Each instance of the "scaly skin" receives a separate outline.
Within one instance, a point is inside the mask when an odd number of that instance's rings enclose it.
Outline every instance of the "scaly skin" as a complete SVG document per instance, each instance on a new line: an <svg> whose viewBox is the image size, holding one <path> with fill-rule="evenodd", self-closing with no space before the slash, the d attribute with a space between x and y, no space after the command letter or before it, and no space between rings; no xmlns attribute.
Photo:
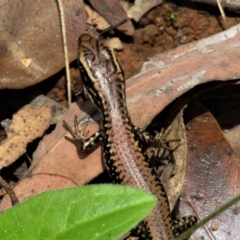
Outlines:
<svg viewBox="0 0 240 240"><path fill-rule="evenodd" d="M149 167L145 156L142 152L140 144L141 141L132 123L126 107L125 92L125 81L123 72L113 52L108 45L93 38L87 34L80 36L79 43L79 62L80 70L84 73L83 83L92 101L101 113L102 119L102 126L103 158L110 177L114 183L133 186L143 189L155 195L158 199L157 204L149 215L137 229L139 237L143 239L162 240L170 240L174 239L171 222L169 204L163 185L154 175Z"/></svg>
<svg viewBox="0 0 240 240"><path fill-rule="evenodd" d="M85 34L79 38L79 66L83 81L83 86L94 104L100 112L102 117L101 130L86 140L85 132L86 124L80 132L77 126L77 120L75 117L75 133L65 121L64 123L66 128L72 133L73 139L66 137L69 140L73 141L79 149L83 151L93 146L93 142L97 142L102 140L103 152L103 158L110 177L113 183L127 185L137 187L151 193L156 196L158 200L156 205L149 215L133 232L142 240L173 240L175 236L179 235L179 232L175 231L171 221L168 199L163 186L159 179L155 177L153 170L149 167L149 163L145 155L142 151L144 143L154 141L152 137L146 132L142 132L136 127L132 123L126 107L125 84L124 74L111 48L105 42L97 40L89 35ZM177 229L182 231L191 226L196 222L196 218L192 216L183 218L184 221L175 221L174 223Z"/></svg>

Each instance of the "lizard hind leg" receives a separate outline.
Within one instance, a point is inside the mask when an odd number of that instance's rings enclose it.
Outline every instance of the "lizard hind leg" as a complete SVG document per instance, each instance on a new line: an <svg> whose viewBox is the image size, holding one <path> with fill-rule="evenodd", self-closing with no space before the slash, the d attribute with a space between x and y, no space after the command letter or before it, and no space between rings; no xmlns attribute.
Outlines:
<svg viewBox="0 0 240 240"><path fill-rule="evenodd" d="M184 232L190 228L198 222L196 221L198 221L196 217L192 215L187 215L189 216L185 216L176 220L173 220L172 225L172 230L175 238L177 237Z"/></svg>

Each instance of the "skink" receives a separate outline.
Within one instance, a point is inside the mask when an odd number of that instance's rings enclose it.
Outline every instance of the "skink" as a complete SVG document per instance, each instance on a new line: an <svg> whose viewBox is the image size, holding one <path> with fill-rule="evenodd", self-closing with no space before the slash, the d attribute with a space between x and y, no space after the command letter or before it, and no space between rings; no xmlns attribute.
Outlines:
<svg viewBox="0 0 240 240"><path fill-rule="evenodd" d="M136 235L141 239L154 240L173 240L175 235L173 232L168 199L163 186L159 179L155 176L152 169L150 168L148 160L145 154L142 150L144 143L154 141L152 136L146 132L142 131L133 125L126 106L125 85L125 81L124 74L118 62L112 49L103 41L99 41L86 33L79 38L78 47L79 47L78 58L79 66L82 77L83 85L93 103L98 109L102 117L101 130L87 139L84 133L86 126L79 132L77 120L75 117L75 131L72 130L66 122L64 124L71 133L74 139L66 138L74 141L77 146L80 150L84 151L91 147L93 141L97 142L102 140L103 152L103 157L106 168L113 183L128 185L140 188L149 192L156 196L158 200L157 204L149 215L135 230Z"/></svg>

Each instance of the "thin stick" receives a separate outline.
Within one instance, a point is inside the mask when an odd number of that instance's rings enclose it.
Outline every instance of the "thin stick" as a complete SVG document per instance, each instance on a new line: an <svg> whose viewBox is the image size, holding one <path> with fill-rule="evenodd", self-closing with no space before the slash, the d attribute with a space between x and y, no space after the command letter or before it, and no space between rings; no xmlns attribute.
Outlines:
<svg viewBox="0 0 240 240"><path fill-rule="evenodd" d="M60 17L60 21L62 33L63 42L64 54L65 62L66 76L67 84L68 102L68 103L70 107L72 97L71 96L71 82L70 75L69 64L68 57L67 44L66 35L65 24L64 13L61 0L57 0L58 5L59 9Z"/></svg>
<svg viewBox="0 0 240 240"><path fill-rule="evenodd" d="M12 204L13 206L19 203L19 201L15 193L6 181L0 176L0 186L4 188L4 189L8 194L12 202Z"/></svg>
<svg viewBox="0 0 240 240"><path fill-rule="evenodd" d="M216 0L217 4L219 9L224 22L225 27L224 25L224 27L227 29L228 28L227 24L226 17L225 13L220 2L220 0Z"/></svg>

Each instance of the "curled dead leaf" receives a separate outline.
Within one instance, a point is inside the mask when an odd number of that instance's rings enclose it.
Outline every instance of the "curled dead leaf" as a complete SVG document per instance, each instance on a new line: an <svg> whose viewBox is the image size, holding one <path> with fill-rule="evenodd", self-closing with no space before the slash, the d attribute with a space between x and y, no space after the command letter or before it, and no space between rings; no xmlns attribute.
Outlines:
<svg viewBox="0 0 240 240"><path fill-rule="evenodd" d="M35 108L28 105L20 109L17 113L13 115L13 118L11 122L6 128L7 135L7 139L3 141L0 145L0 169L9 165L13 162L26 151L27 144L36 138L42 136L44 132L49 126L52 117L51 108L47 106L43 107Z"/></svg>

